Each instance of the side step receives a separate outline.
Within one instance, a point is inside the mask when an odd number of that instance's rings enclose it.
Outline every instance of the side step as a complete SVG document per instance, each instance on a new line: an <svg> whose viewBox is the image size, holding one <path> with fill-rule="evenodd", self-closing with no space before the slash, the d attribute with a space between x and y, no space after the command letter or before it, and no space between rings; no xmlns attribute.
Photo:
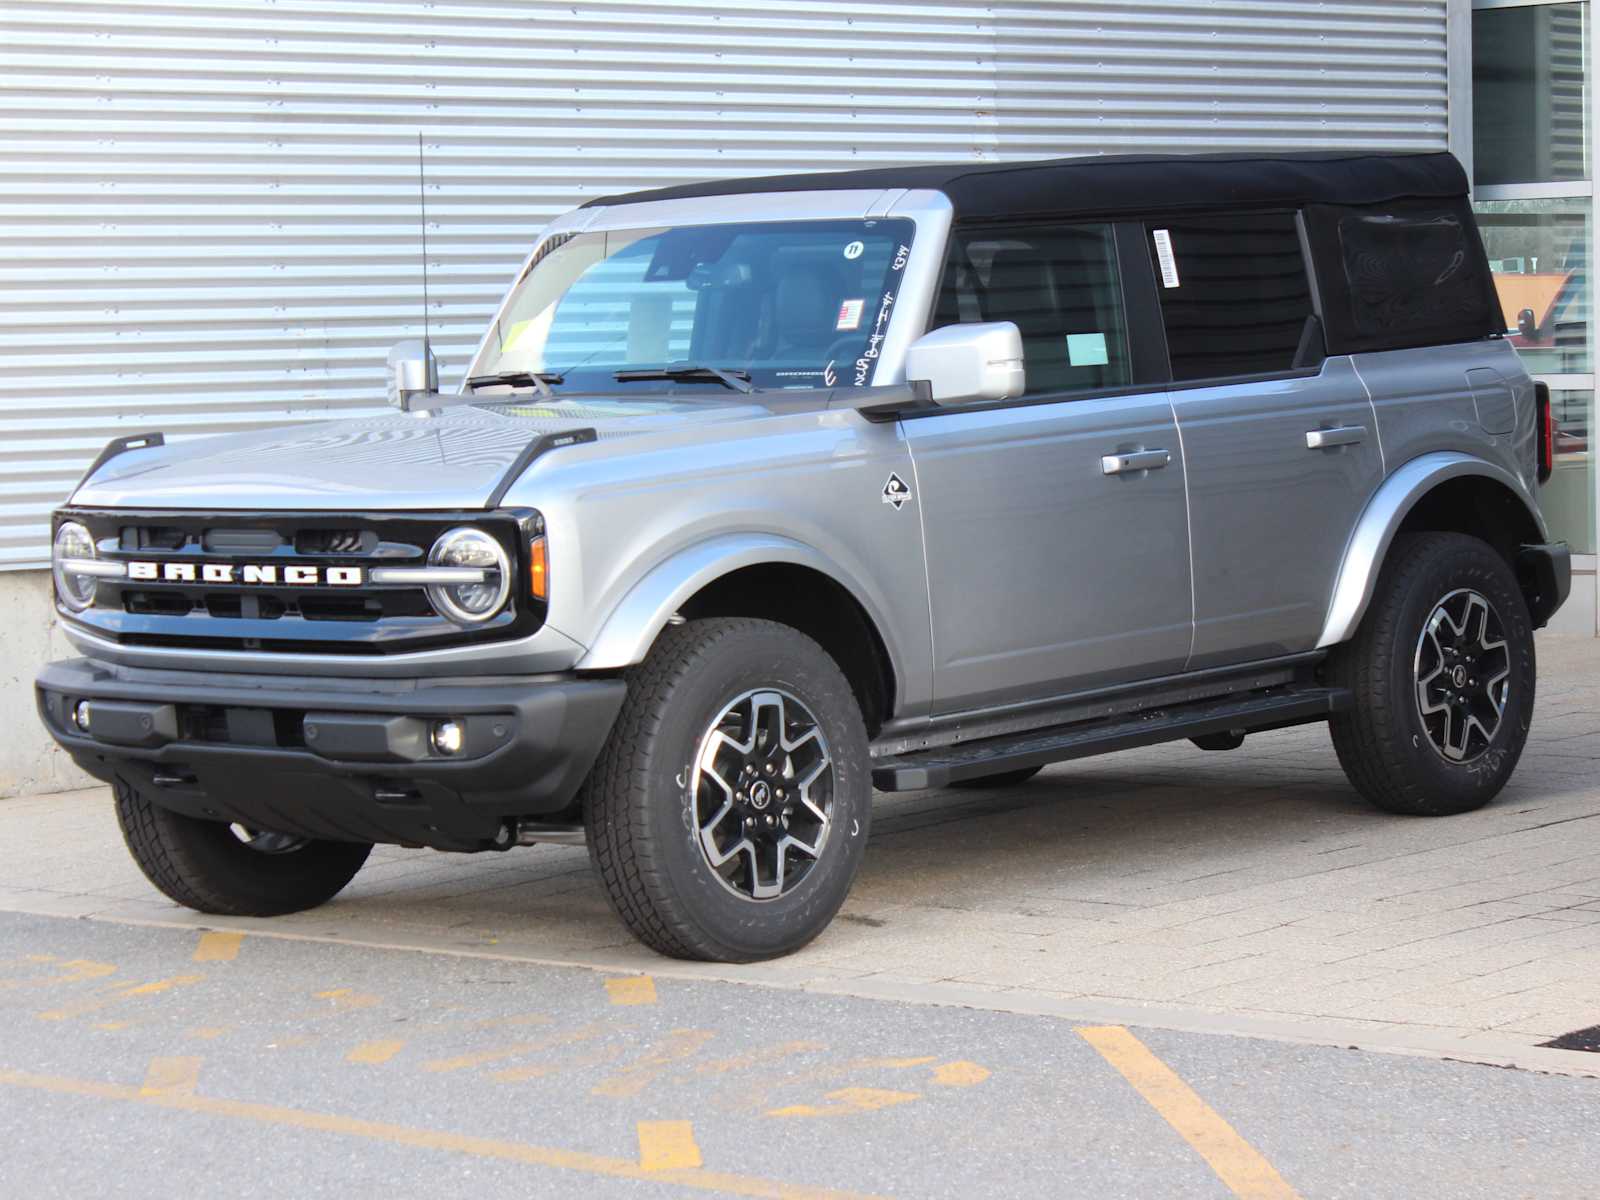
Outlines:
<svg viewBox="0 0 1600 1200"><path fill-rule="evenodd" d="M1347 689L1295 685L1238 695L1221 697L1018 734L959 743L878 760L873 767L873 786L882 791L902 791L943 787L964 780L1147 745L1235 730L1257 731L1323 720L1350 707L1353 698Z"/></svg>

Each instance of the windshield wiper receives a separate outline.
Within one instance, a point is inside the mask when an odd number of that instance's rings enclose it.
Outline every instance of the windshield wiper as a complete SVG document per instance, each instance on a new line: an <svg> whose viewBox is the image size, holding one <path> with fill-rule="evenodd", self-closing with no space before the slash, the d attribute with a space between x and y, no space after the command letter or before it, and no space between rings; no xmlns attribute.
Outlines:
<svg viewBox="0 0 1600 1200"><path fill-rule="evenodd" d="M662 367L622 370L614 373L614 378L620 382L651 380L690 381L716 381L733 390L743 393L750 393L755 390L750 381L750 372L740 369L725 369L712 366L688 364L674 364Z"/></svg>
<svg viewBox="0 0 1600 1200"><path fill-rule="evenodd" d="M504 385L515 387L534 387L546 398L554 398L550 385L561 385L564 381L564 376L558 373L518 371L511 371L494 374L469 377L466 382L468 388L474 390L481 386Z"/></svg>

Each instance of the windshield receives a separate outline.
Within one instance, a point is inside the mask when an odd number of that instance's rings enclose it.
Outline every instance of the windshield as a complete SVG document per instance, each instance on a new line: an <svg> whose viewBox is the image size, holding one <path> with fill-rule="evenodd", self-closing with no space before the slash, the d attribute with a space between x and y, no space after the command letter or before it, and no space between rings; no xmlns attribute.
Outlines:
<svg viewBox="0 0 1600 1200"><path fill-rule="evenodd" d="M744 372L757 388L868 385L910 252L914 222L888 219L791 221L636 229L554 236L520 280L493 331L475 377L521 372L544 374L568 389L616 388L616 373L688 366ZM687 380L652 376L624 381L629 388L684 387Z"/></svg>

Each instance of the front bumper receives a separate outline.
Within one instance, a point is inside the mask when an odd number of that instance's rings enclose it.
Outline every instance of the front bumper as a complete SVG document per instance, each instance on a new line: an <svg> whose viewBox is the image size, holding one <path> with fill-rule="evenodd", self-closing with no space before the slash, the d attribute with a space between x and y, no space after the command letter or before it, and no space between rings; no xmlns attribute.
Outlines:
<svg viewBox="0 0 1600 1200"><path fill-rule="evenodd" d="M418 844L453 850L477 850L503 844L507 820L554 814L570 806L612 726L626 691L621 680L550 676L489 683L226 675L136 669L77 659L50 664L36 678L38 711L51 734L89 774L108 781L121 778L155 803L188 815L302 836L351 841ZM444 756L431 745L432 725L443 718L457 721L465 731L460 753ZM81 700L89 702L87 732L73 720Z"/></svg>

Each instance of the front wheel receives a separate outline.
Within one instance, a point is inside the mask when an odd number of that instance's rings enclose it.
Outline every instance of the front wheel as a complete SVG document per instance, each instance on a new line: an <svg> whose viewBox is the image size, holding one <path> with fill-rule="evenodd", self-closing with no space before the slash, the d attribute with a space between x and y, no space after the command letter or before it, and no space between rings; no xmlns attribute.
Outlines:
<svg viewBox="0 0 1600 1200"><path fill-rule="evenodd" d="M189 817L156 805L120 779L114 786L117 818L129 851L148 880L173 901L199 912L231 916L268 917L306 910L324 904L346 886L363 865L372 848L370 844L316 840Z"/></svg>
<svg viewBox="0 0 1600 1200"><path fill-rule="evenodd" d="M857 700L837 665L816 643L792 628L761 620L724 617L668 627L643 663L627 673L628 697L586 785L585 818L591 857L614 909L639 940L668 956L713 961L753 961L791 953L820 934L842 905L860 864L868 835L871 795L867 737Z"/></svg>
<svg viewBox="0 0 1600 1200"><path fill-rule="evenodd" d="M1401 814L1448 815L1480 808L1499 792L1515 768L1527 739L1534 705L1536 674L1534 640L1526 603L1506 560L1480 539L1453 533L1422 533L1397 537L1383 569L1371 605L1354 640L1338 649L1330 663L1333 681L1352 690L1354 707L1330 721L1338 758L1352 784L1377 807Z"/></svg>

